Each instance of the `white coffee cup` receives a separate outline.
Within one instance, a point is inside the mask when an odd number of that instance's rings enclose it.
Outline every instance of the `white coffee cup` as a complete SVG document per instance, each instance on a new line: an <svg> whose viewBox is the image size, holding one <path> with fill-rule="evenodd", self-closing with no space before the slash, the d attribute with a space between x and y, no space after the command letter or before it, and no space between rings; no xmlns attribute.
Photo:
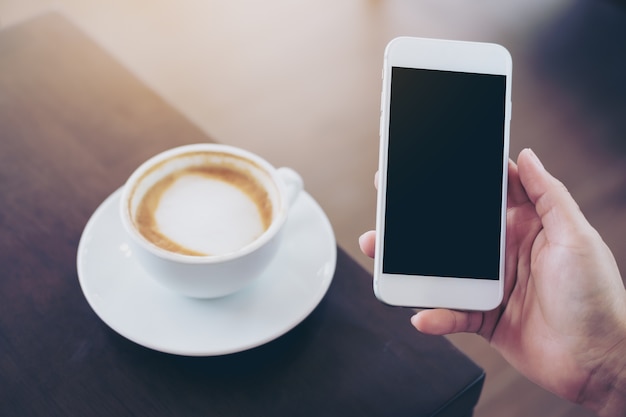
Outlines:
<svg viewBox="0 0 626 417"><path fill-rule="evenodd" d="M133 253L151 277L174 292L194 298L214 298L234 293L249 284L262 273L275 256L279 246L281 233L290 207L303 188L302 178L290 168L275 168L262 158L250 152L232 146L202 143L173 148L150 158L133 172L123 187L120 207L122 224L129 236Z"/></svg>

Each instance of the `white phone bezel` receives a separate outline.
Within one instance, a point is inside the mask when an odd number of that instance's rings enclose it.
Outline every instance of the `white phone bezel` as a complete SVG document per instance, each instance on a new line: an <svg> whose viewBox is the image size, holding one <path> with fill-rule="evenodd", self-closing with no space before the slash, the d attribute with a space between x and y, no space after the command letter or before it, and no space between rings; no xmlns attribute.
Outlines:
<svg viewBox="0 0 626 417"><path fill-rule="evenodd" d="M374 292L379 300L389 305L409 307L432 308L445 308L486 311L496 308L501 302L503 297L506 229L506 199L511 109L511 86L512 60L508 50L496 44L419 38L401 37L393 39L387 46L384 54L383 83L381 102L379 173L376 228L377 232L374 272ZM389 121L389 112L391 93L391 67L400 67L501 75L506 75L506 109L505 113L502 204L502 211L499 279L495 280L392 274L382 273L382 256L384 248L385 206Z"/></svg>

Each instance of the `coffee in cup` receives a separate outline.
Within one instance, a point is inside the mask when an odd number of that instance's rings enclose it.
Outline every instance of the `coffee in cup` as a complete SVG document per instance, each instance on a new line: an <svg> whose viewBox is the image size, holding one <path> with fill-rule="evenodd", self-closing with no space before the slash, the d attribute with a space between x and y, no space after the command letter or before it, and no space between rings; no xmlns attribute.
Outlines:
<svg viewBox="0 0 626 417"><path fill-rule="evenodd" d="M247 160L228 154L212 152L196 152L174 156L161 165L182 163L181 159L192 159L193 163L181 169L174 170L158 180L142 194L134 211L133 221L137 229L148 241L165 250L191 256L213 256L234 252L252 242L268 229L272 222L273 210L272 194L276 191L267 189L267 180L261 181L257 178L265 173L251 173L259 170ZM151 175L150 170L144 175Z"/></svg>
<svg viewBox="0 0 626 417"><path fill-rule="evenodd" d="M172 149L149 159L135 171L124 186L121 203L122 221L131 239L138 259L157 280L169 288L188 296L205 298L226 295L241 288L258 276L271 260L277 249L280 231L285 221L289 207L302 187L301 177L288 168L276 169L256 155L234 147L214 144L195 144Z"/></svg>

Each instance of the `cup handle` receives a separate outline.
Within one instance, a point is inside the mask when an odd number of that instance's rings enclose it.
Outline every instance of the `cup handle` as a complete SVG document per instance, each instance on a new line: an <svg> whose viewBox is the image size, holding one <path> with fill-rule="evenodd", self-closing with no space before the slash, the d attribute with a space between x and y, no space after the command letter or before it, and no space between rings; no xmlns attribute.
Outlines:
<svg viewBox="0 0 626 417"><path fill-rule="evenodd" d="M287 200L290 208L291 207L303 189L303 179L297 172L290 168L286 167L281 167L277 169L279 177L281 177L286 188L287 196Z"/></svg>

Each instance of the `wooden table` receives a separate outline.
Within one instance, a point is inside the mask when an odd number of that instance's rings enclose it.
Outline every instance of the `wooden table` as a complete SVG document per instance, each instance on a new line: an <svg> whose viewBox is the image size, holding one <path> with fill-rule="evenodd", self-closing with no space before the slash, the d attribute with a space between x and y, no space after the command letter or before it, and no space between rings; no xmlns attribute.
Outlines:
<svg viewBox="0 0 626 417"><path fill-rule="evenodd" d="M153 154L176 145L212 140L168 105L58 14L49 14L0 32L0 307L0 415L15 416L251 416L255 415L344 416L470 416L479 396L485 373L443 338L420 335L408 325L409 311L387 307L375 300L371 288L371 276L340 248L333 284L319 306L301 324L283 336L260 347L228 356L186 357L162 353L137 345L114 332L95 315L81 292L76 269L77 246L85 224L98 205L123 183L134 167Z"/></svg>

